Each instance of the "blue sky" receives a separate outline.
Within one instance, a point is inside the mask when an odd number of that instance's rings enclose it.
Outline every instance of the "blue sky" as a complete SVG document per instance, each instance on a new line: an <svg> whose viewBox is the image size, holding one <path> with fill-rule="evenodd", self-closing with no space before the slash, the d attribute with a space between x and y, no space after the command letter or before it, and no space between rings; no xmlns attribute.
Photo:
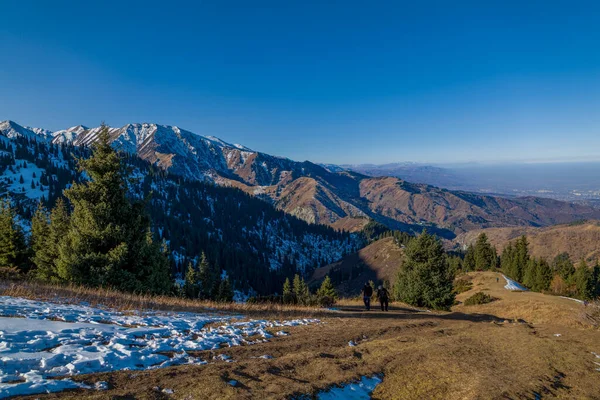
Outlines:
<svg viewBox="0 0 600 400"><path fill-rule="evenodd" d="M563 160L600 159L600 4L594 1L483 1L465 2L433 1L247 1L145 2L127 1L111 2L3 0L0 4L0 120L11 119L26 125L57 129L79 124L94 126L104 121L115 127L130 122L152 122L174 125L291 159L338 163L415 161L435 163L482 161Z"/></svg>

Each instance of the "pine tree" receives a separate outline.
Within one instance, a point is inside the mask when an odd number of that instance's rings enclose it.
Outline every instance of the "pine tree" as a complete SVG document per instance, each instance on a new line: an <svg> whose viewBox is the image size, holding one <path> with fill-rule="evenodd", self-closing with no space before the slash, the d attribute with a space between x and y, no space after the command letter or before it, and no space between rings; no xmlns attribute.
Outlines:
<svg viewBox="0 0 600 400"><path fill-rule="evenodd" d="M564 281L569 281L575 272L575 268L572 262L568 253L565 252L560 254L555 257L552 263L552 267L555 272L559 274Z"/></svg>
<svg viewBox="0 0 600 400"><path fill-rule="evenodd" d="M476 269L475 250L473 244L469 245L466 253L465 256L463 265L464 271L473 271Z"/></svg>
<svg viewBox="0 0 600 400"><path fill-rule="evenodd" d="M51 274L54 269L54 259L50 257L47 253L50 237L50 221L48 212L42 203L38 203L38 206L31 220L31 226L30 247L33 254L32 255L31 260L35 266L35 276L43 280L50 280L46 277Z"/></svg>
<svg viewBox="0 0 600 400"><path fill-rule="evenodd" d="M194 299L198 298L199 294L199 287L198 274L193 265L192 262L189 262L186 272L185 277L183 288L184 295L188 298Z"/></svg>
<svg viewBox="0 0 600 400"><path fill-rule="evenodd" d="M200 287L199 290L199 296L203 299L208 299L210 298L213 285L209 263L204 252L202 252L200 257L200 261L198 265L198 279Z"/></svg>
<svg viewBox="0 0 600 400"><path fill-rule="evenodd" d="M524 234L520 239L517 240L514 251L515 251L514 256L512 262L511 270L514 275L510 277L519 282L523 281L524 272L528 265L529 260L528 247L528 243L527 239Z"/></svg>
<svg viewBox="0 0 600 400"><path fill-rule="evenodd" d="M216 300L223 302L229 302L233 301L233 298L234 294L228 278L226 278L221 280L219 287L218 299Z"/></svg>
<svg viewBox="0 0 600 400"><path fill-rule="evenodd" d="M33 248L34 254L32 260L36 267L35 273L36 277L44 281L55 282L63 280L56 264L59 254L58 247L61 240L65 237L68 232L70 222L67 207L63 199L59 198L51 212L49 218L49 223L46 230L43 225L44 214L39 215L39 233L35 235L32 224L32 239L39 244Z"/></svg>
<svg viewBox="0 0 600 400"><path fill-rule="evenodd" d="M108 129L103 127L93 148L93 153L90 158L79 160L79 168L89 176L90 181L75 183L65 193L73 207L68 234L59 242L59 256L57 260L57 266L62 278L68 281L95 286L103 285L129 291L142 292L165 293L172 288L169 269L169 261L160 244L155 242L150 227L150 221L145 211L144 203L131 201L128 197L128 172L118 154L110 145Z"/></svg>
<svg viewBox="0 0 600 400"><path fill-rule="evenodd" d="M286 279L283 286L283 291L282 289L283 294L282 299L284 304L290 304L294 302L294 296L289 278L286 278Z"/></svg>
<svg viewBox="0 0 600 400"><path fill-rule="evenodd" d="M297 303L305 305L310 302L310 291L303 278L296 274L293 281L293 290Z"/></svg>
<svg viewBox="0 0 600 400"><path fill-rule="evenodd" d="M600 298L600 265L598 261L599 260L597 260L592 272L592 274L594 285L593 297L596 298Z"/></svg>
<svg viewBox="0 0 600 400"><path fill-rule="evenodd" d="M501 256L501 268L504 274L512 278L514 274L513 267L514 263L513 259L515 254L513 245L510 242L504 249Z"/></svg>
<svg viewBox="0 0 600 400"><path fill-rule="evenodd" d="M27 248L24 234L21 226L17 223L15 211L11 205L9 199L0 199L0 268L12 269L16 268L22 272L27 272L28 268L27 258Z"/></svg>
<svg viewBox="0 0 600 400"><path fill-rule="evenodd" d="M537 269L538 265L537 261L533 259L529 259L529 260L523 272L523 277L521 283L528 288L535 291L535 287L537 275Z"/></svg>
<svg viewBox="0 0 600 400"><path fill-rule="evenodd" d="M335 289L328 275L327 275L321 285L317 292L317 296L320 304L327 306L334 304L338 297L337 291Z"/></svg>
<svg viewBox="0 0 600 400"><path fill-rule="evenodd" d="M442 244L436 237L424 232L406 246L405 253L405 261L398 274L394 290L395 298L412 305L437 309L449 309L454 302L453 283L453 278L450 273Z"/></svg>
<svg viewBox="0 0 600 400"><path fill-rule="evenodd" d="M594 283L592 280L592 271L588 267L584 259L582 259L574 274L574 278L577 291L577 297L583 300L588 300L592 299L594 287Z"/></svg>
<svg viewBox="0 0 600 400"><path fill-rule="evenodd" d="M549 264L544 259L540 259L536 271L536 281L535 290L542 292L548 290L552 281L553 276L552 271Z"/></svg>
<svg viewBox="0 0 600 400"><path fill-rule="evenodd" d="M475 269L479 271L480 270L485 270L494 269L496 266L496 259L497 257L495 248L491 246L485 233L481 233L478 237L475 247L474 252Z"/></svg>

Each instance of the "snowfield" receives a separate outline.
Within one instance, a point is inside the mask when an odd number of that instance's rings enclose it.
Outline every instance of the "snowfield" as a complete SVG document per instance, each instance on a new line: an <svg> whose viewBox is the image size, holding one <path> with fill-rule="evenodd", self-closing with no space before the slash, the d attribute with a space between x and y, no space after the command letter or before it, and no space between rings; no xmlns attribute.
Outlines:
<svg viewBox="0 0 600 400"><path fill-rule="evenodd" d="M508 290L519 291L527 291L528 289L518 283L503 275L503 276L507 283L504 287L504 288Z"/></svg>
<svg viewBox="0 0 600 400"><path fill-rule="evenodd" d="M187 352L217 349L227 346L265 342L274 337L287 335L286 327L311 324L320 322L313 319L300 319L284 321L251 320L243 322L235 322L234 317L183 312L146 312L124 313L109 309L95 308L85 305L59 304L4 296L0 296L0 398L17 395L49 392L75 388L102 389L106 385L101 383L96 387L75 382L68 378L74 375L117 370L134 370L156 368L182 364L204 364L209 361L193 356ZM205 328L211 322L211 327Z"/></svg>

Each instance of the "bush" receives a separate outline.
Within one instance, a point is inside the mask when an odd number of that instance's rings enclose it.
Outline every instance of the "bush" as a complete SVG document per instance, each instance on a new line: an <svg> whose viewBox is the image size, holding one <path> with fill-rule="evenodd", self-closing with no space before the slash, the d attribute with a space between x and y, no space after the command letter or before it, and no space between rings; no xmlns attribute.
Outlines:
<svg viewBox="0 0 600 400"><path fill-rule="evenodd" d="M7 280L18 280L22 279L22 275L17 267L0 267L0 279Z"/></svg>
<svg viewBox="0 0 600 400"><path fill-rule="evenodd" d="M477 292L472 296L465 300L464 305L467 306L473 305L484 304L489 303L493 301L493 298L489 295L485 293L481 292Z"/></svg>
<svg viewBox="0 0 600 400"><path fill-rule="evenodd" d="M473 283L469 280L465 278L459 278L461 279L457 279L454 283L454 288L453 290L456 295L469 291L473 287Z"/></svg>

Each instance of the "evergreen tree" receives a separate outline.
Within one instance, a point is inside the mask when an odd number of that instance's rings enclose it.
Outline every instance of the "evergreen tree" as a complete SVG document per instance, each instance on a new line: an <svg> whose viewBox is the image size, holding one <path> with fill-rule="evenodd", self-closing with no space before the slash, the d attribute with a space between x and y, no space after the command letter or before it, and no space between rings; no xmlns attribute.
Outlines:
<svg viewBox="0 0 600 400"><path fill-rule="evenodd" d="M48 280L54 270L54 259L47 253L50 239L50 221L48 213L42 203L38 203L38 206L31 220L31 225L30 248L33 253L31 259L36 268L35 271L35 276L44 280Z"/></svg>
<svg viewBox="0 0 600 400"><path fill-rule="evenodd" d="M189 262L188 265L185 276L184 284L183 288L183 292L186 297L193 299L198 298L199 294L199 285L198 274L195 269L192 262Z"/></svg>
<svg viewBox="0 0 600 400"><path fill-rule="evenodd" d="M523 277L521 283L528 288L535 291L535 288L537 276L537 270L538 264L535 259L529 259L525 268L523 272Z"/></svg>
<svg viewBox="0 0 600 400"><path fill-rule="evenodd" d="M536 281L535 290L542 292L548 290L552 281L553 276L552 271L549 264L544 259L540 259L537 266L536 273Z"/></svg>
<svg viewBox="0 0 600 400"><path fill-rule="evenodd" d="M327 306L334 304L338 297L337 292L334 287L328 275L327 275L321 285L317 292L317 296L320 304Z"/></svg>
<svg viewBox="0 0 600 400"><path fill-rule="evenodd" d="M512 263L511 271L513 271L514 275L512 278L519 282L523 281L524 272L528 265L529 260L528 247L528 243L527 239L524 234L520 239L517 240L515 247L515 251Z"/></svg>
<svg viewBox="0 0 600 400"><path fill-rule="evenodd" d="M494 269L496 266L496 260L497 256L495 248L493 248L489 242L486 233L481 233L478 237L475 247L474 252L475 269L479 271L480 270L485 270Z"/></svg>
<svg viewBox="0 0 600 400"><path fill-rule="evenodd" d="M292 291L292 287L289 278L286 278L285 282L284 283L282 293L283 291L283 297L282 299L284 304L290 304L294 302L294 295Z"/></svg>
<svg viewBox="0 0 600 400"><path fill-rule="evenodd" d="M600 298L600 265L597 260L592 272L592 275L594 284L593 297L596 298Z"/></svg>
<svg viewBox="0 0 600 400"><path fill-rule="evenodd" d="M395 298L412 305L437 309L449 309L454 302L453 283L453 278L450 274L442 243L435 237L424 232L406 246L405 253L405 261L398 274L394 290Z"/></svg>
<svg viewBox="0 0 600 400"><path fill-rule="evenodd" d="M17 223L16 214L8 199L4 198L0 200L0 268L5 268L10 269L17 268L22 272L27 272L28 267L27 258L27 248L24 234L21 226Z"/></svg>
<svg viewBox="0 0 600 400"><path fill-rule="evenodd" d="M501 268L504 274L510 277L514 277L515 271L513 270L515 263L514 264L515 251L513 246L510 242L504 249L501 256Z"/></svg>
<svg viewBox="0 0 600 400"><path fill-rule="evenodd" d="M592 271L588 267L584 259L582 259L574 274L574 278L577 291L577 297L583 300L589 300L593 298L594 283L592 280Z"/></svg>
<svg viewBox="0 0 600 400"><path fill-rule="evenodd" d="M234 294L228 278L226 278L221 280L219 287L218 299L216 300L223 302L229 302L233 301L233 298Z"/></svg>
<svg viewBox="0 0 600 400"><path fill-rule="evenodd" d="M213 285L209 263L204 252L202 252L200 257L200 261L198 267L198 279L200 287L199 290L199 296L204 299L208 299L210 298Z"/></svg>
<svg viewBox="0 0 600 400"><path fill-rule="evenodd" d="M309 303L310 299L310 294L309 289L305 282L303 278L296 274L293 281L293 290L295 298L297 303L305 305Z"/></svg>
<svg viewBox="0 0 600 400"><path fill-rule="evenodd" d="M59 242L59 254L57 265L60 277L68 281L95 286L103 285L129 291L142 292L165 293L171 289L171 283L168 258L159 244L153 240L149 218L145 212L143 203L128 199L128 172L118 154L110 145L108 129L103 127L93 148L93 153L90 158L78 160L80 171L85 172L91 180L80 183L74 183L65 193L73 207L68 234Z"/></svg>
<svg viewBox="0 0 600 400"><path fill-rule="evenodd" d="M59 198L56 203L50 214L48 228L44 227L44 210L38 216L39 219L37 223L39 227L34 230L32 221L32 239L36 244L33 248L34 254L32 260L36 267L35 273L36 277L42 280L50 282L56 282L61 280L59 271L56 262L59 255L58 247L60 241L64 238L68 231L70 222L67 207L63 199ZM34 233L37 229L38 233Z"/></svg>
<svg viewBox="0 0 600 400"><path fill-rule="evenodd" d="M474 271L476 268L475 249L473 245L471 245L473 244L469 245L467 251L465 255L463 266L464 267L464 271Z"/></svg>
<svg viewBox="0 0 600 400"><path fill-rule="evenodd" d="M555 272L559 274L564 281L569 281L575 272L575 268L572 262L568 253L564 252L555 257L552 263L552 268Z"/></svg>

